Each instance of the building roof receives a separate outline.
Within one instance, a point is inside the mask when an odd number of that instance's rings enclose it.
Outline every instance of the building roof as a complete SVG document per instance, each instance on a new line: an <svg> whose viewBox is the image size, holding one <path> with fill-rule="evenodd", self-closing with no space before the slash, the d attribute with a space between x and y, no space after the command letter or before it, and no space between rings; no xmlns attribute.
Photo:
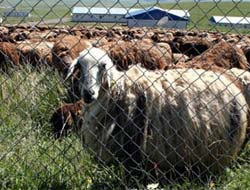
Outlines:
<svg viewBox="0 0 250 190"><path fill-rule="evenodd" d="M212 23L227 24L250 24L250 17L241 17L225 16L212 16L209 21Z"/></svg>
<svg viewBox="0 0 250 190"><path fill-rule="evenodd" d="M6 11L2 14L6 17L25 17L30 15L30 13L26 11L21 11L13 10L9 10L11 11Z"/></svg>
<svg viewBox="0 0 250 190"><path fill-rule="evenodd" d="M130 19L152 19L159 20L162 18L167 16L169 19L170 20L189 20L190 16L189 12L186 10L178 10L172 9L174 10L168 10L162 9L158 7L147 7L147 8L131 11L127 14L126 14L125 18Z"/></svg>
<svg viewBox="0 0 250 190"><path fill-rule="evenodd" d="M119 8L111 7L113 8L93 7L74 7L72 11L73 14L107 14L124 15L125 18L130 19L152 19L159 20L167 16L169 20L188 20L190 19L190 15L188 11L186 10L175 10L177 9L168 10L162 9L158 7L154 7L140 8L141 9L135 8L130 9L126 8Z"/></svg>
<svg viewBox="0 0 250 190"><path fill-rule="evenodd" d="M190 14L188 10L184 10L170 9L171 10L166 10L167 12L173 14L174 15L178 15L180 17L186 18L190 19Z"/></svg>
<svg viewBox="0 0 250 190"><path fill-rule="evenodd" d="M99 7L74 7L72 11L73 14L77 14L75 13L82 14L89 14L87 13L94 14L110 14L121 15L125 15L129 13L130 12L138 10L139 9L133 9L119 8L111 7L113 8Z"/></svg>

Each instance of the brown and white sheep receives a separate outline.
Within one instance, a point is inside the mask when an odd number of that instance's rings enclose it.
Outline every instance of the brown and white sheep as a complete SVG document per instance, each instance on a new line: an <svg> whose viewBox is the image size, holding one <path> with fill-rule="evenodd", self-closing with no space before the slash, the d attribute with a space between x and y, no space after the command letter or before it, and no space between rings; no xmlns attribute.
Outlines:
<svg viewBox="0 0 250 190"><path fill-rule="evenodd" d="M185 171L193 172L197 175L216 173L225 169L238 154L245 139L247 124L248 106L242 91L228 78L215 72L198 69L177 69L164 72L156 72L148 71L141 67L134 66L125 72L120 72L115 69L111 60L103 50L96 48L84 50L71 67L68 76L72 73L76 65L80 64L82 69L81 82L81 90L83 99L85 103L83 114L84 119L81 131L84 146L88 147L99 159L107 163L111 162L117 159L125 165L126 169L130 170L133 168L142 167L143 163L148 162L157 163L158 168L162 175L171 172Z"/></svg>

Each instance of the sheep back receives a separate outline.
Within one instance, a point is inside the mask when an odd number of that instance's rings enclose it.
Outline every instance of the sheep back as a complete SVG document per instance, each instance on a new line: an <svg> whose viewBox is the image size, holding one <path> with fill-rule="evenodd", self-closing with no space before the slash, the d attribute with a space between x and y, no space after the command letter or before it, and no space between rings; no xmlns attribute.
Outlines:
<svg viewBox="0 0 250 190"><path fill-rule="evenodd" d="M22 64L26 64L28 63L34 66L40 67L44 66L51 65L51 61L52 57L51 52L51 48L53 47L53 43L44 41L35 42L28 40L18 43L17 47L20 53L20 62L21 60Z"/></svg>
<svg viewBox="0 0 250 190"><path fill-rule="evenodd" d="M0 63L1 61L0 69L4 71L8 70L8 67L13 66L18 66L19 64L19 60L20 58L15 44L7 42L0 42Z"/></svg>
<svg viewBox="0 0 250 190"><path fill-rule="evenodd" d="M128 70L129 66L135 64L140 63L146 68L150 70L165 69L171 67L172 59L172 52L170 46L166 43L157 43L155 44L151 42L145 41L147 40L144 40L140 41L131 41L133 42L122 41L110 43L106 44L101 47L106 50L112 60L119 70Z"/></svg>
<svg viewBox="0 0 250 190"><path fill-rule="evenodd" d="M52 60L55 67L59 72L65 72L68 68L74 59L78 57L80 52L87 48L92 46L88 41L80 38L76 36L68 35L62 35L58 37L52 49Z"/></svg>

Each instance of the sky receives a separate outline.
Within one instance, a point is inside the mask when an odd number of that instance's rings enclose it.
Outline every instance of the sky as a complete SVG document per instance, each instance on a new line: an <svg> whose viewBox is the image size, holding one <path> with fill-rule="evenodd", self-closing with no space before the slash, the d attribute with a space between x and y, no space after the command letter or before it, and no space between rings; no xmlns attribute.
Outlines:
<svg viewBox="0 0 250 190"><path fill-rule="evenodd" d="M206 2L211 1L209 2L219 1L223 2L227 1L240 2L238 1L245 2L250 2L250 0L14 0L2 1L0 0L0 7L12 7L18 4L20 5L18 6L28 6L30 7L35 5L38 6L39 4L56 5L64 4L70 6L78 5L79 6L97 6L102 7L104 6L108 7L112 6L127 7L132 7L136 5L142 6L149 3L153 4L162 3L171 3L194 1Z"/></svg>

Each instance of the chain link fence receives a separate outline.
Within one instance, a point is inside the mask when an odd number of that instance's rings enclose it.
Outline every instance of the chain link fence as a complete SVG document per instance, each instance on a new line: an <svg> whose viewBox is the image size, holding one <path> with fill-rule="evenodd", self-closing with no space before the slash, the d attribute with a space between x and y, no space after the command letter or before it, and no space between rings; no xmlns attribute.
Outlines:
<svg viewBox="0 0 250 190"><path fill-rule="evenodd" d="M248 135L249 98L250 26L250 1L150 1L100 0L96 1L84 0L2 0L0 4L1 16L0 39L0 185L1 189L248 189L250 173Z"/></svg>

